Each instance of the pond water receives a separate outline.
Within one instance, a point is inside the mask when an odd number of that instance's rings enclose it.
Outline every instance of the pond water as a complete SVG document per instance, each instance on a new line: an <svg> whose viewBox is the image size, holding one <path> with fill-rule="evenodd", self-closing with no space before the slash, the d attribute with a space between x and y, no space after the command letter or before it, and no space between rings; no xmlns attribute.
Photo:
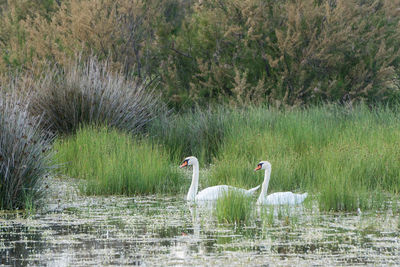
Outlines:
<svg viewBox="0 0 400 267"><path fill-rule="evenodd" d="M182 196L177 198L156 196L128 198L124 197L89 197L81 196L64 181L58 181L57 190L42 209L32 214L10 213L4 212L0 213L0 264L7 266L35 265L58 266L116 265L169 266L173 265L186 266L253 266L368 265L400 265L400 256L399 215L389 210L383 212L343 213L320 213L316 206L274 209L262 209L255 207L254 218L248 225L230 225L218 224L211 208L187 205Z"/></svg>

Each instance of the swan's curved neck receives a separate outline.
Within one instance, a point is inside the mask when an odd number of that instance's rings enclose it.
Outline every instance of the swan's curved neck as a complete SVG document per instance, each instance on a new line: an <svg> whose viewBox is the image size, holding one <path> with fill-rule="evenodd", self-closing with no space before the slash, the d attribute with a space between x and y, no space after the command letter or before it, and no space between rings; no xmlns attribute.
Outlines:
<svg viewBox="0 0 400 267"><path fill-rule="evenodd" d="M272 169L267 168L266 170L265 168L264 182L263 180L262 187L259 199L267 197L267 192L270 178L271 170Z"/></svg>
<svg viewBox="0 0 400 267"><path fill-rule="evenodd" d="M194 201L197 194L198 189L199 171L199 163L197 162L195 162L192 164L193 168L193 173L191 185L188 192L187 196L187 200L190 201Z"/></svg>

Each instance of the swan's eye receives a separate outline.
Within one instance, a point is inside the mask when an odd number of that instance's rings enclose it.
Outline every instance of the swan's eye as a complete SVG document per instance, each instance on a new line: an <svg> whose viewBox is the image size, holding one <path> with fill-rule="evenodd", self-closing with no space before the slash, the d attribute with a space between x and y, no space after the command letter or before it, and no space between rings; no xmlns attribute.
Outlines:
<svg viewBox="0 0 400 267"><path fill-rule="evenodd" d="M262 163L259 163L256 168L255 171L260 170L262 167Z"/></svg>

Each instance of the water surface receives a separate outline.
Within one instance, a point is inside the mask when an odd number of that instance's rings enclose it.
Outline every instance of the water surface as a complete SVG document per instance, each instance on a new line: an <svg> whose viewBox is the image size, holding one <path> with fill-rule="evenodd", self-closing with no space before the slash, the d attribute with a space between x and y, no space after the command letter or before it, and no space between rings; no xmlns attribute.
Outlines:
<svg viewBox="0 0 400 267"><path fill-rule="evenodd" d="M391 211L354 213L335 213L323 214L313 205L291 209L285 208L278 210L255 208L254 219L247 225L226 225L217 223L212 208L191 206L183 200L183 196L175 197L154 196L129 198L125 197L88 197L79 195L69 182L57 180L57 189L42 209L30 214L0 212L0 240L1 264L6 266L33 265L60 266L115 265L164 266L176 265L185 266L217 265L244 266L271 266L350 265L400 265L399 215Z"/></svg>

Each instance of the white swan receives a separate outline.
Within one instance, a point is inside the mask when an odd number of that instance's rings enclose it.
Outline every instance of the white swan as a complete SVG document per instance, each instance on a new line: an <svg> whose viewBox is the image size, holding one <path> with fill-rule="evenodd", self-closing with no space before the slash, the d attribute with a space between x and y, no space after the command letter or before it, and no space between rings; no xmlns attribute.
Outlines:
<svg viewBox="0 0 400 267"><path fill-rule="evenodd" d="M255 193L255 192L260 186L260 185L254 188L247 190L226 185L221 185L209 187L197 193L198 189L199 169L199 163L196 157L191 156L184 159L183 163L179 166L181 168L192 165L193 167L193 173L191 185L188 192L187 197L186 196L187 201L208 201L217 200L221 196L223 192L225 192L229 190L233 190L241 192L247 195L251 195Z"/></svg>
<svg viewBox="0 0 400 267"><path fill-rule="evenodd" d="M276 205L294 205L302 203L306 197L307 197L308 193L299 194L295 194L291 192L279 192L267 195L267 191L270 178L271 170L271 164L267 161L261 161L257 166L254 171L257 171L261 169L265 169L265 174L260 195L257 201L257 204Z"/></svg>

